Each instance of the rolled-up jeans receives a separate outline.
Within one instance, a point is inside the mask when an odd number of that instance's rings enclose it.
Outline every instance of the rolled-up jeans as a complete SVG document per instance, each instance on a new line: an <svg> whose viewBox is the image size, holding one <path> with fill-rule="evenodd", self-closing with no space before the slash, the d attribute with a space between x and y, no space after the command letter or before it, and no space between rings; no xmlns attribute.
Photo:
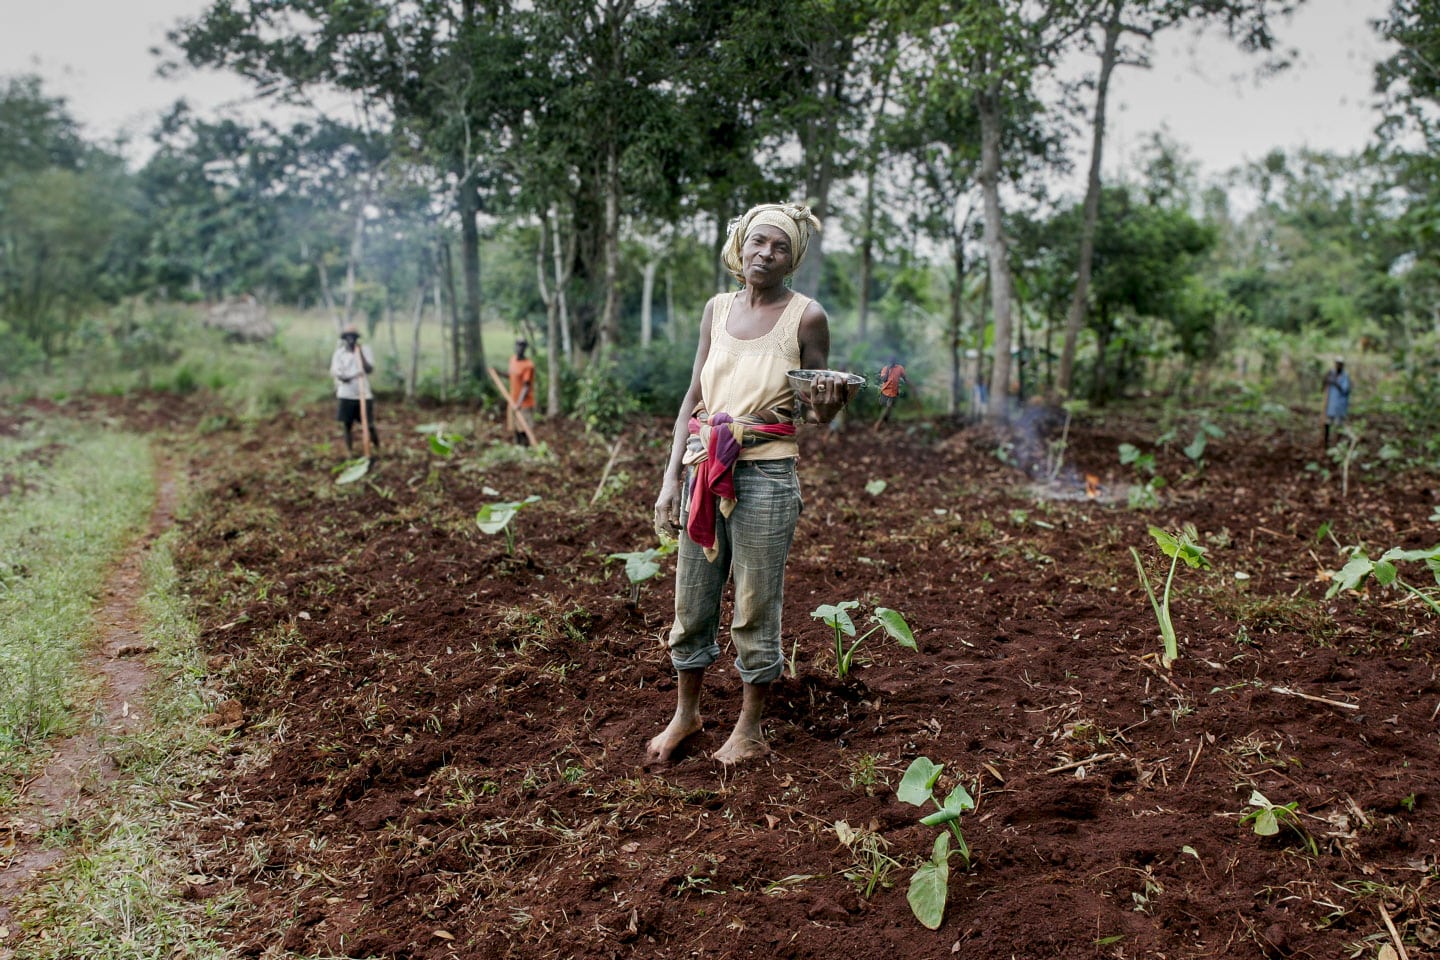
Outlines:
<svg viewBox="0 0 1440 960"><path fill-rule="evenodd" d="M780 677L785 664L780 636L785 564L802 504L794 458L766 460L741 460L734 467L736 503L728 518L716 510L716 559L708 562L702 549L685 534L694 477L688 470L682 500L680 541L677 565L675 620L669 638L671 661L679 671L705 669L719 658L718 636L722 595L727 580L733 577L735 600L730 632L735 649L737 670L745 684L766 684Z"/></svg>

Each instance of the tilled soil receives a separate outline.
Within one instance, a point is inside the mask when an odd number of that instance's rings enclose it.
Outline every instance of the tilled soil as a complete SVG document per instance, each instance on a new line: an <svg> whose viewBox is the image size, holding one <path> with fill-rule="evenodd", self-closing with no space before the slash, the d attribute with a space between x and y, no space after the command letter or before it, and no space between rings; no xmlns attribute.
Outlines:
<svg viewBox="0 0 1440 960"><path fill-rule="evenodd" d="M1029 474L996 458L999 438L983 430L867 429L802 437L805 506L787 573L784 642L795 663L772 692L769 758L727 770L707 758L734 722L740 691L727 654L706 679L706 726L669 766L647 768L643 749L672 712L676 687L664 645L674 593L668 575L642 585L637 604L613 554L655 545L649 518L669 434L660 421L630 433L598 503L591 505L609 445L563 424L541 425L551 455L504 460L498 428L486 422L452 460L430 453L412 427L447 416L468 432L466 414L382 409L383 459L362 483L333 484L335 424L318 415L204 437L179 564L198 609L218 695L236 699L244 724L228 741L223 773L198 796L195 898L242 890L227 935L241 954L411 958L722 957L968 958L1377 956L1396 931L1412 958L1437 954L1440 803L1436 619L1395 589L1325 599L1326 573L1344 563L1335 543L1413 547L1434 543L1432 479L1416 470L1356 468L1349 494L1305 465L1321 457L1281 427L1227 425L1200 471L1173 444L1153 452L1169 483L1156 510L1128 509L1119 443L1151 451L1155 425L1112 417L1072 426L1064 482L1037 495ZM937 793L965 784L979 802L960 822L973 859L952 858L948 910L933 932L912 917L905 888L939 832L895 796L903 770L919 755L945 765ZM1169 568L1145 528L1195 523L1214 569L1178 569L1172 603L1182 654L1168 671L1130 547L1138 548L1158 591ZM916 631L916 653L876 634L865 641L849 678L836 678L832 640L810 611L846 599L900 610ZM480 505L541 495L514 520L514 551L473 523ZM1296 804L1293 827L1263 838L1241 819L1255 790L1276 804ZM1101 481L1100 499L1087 501L1074 478L1090 471ZM1009 459L1044 448L1019 442Z"/></svg>

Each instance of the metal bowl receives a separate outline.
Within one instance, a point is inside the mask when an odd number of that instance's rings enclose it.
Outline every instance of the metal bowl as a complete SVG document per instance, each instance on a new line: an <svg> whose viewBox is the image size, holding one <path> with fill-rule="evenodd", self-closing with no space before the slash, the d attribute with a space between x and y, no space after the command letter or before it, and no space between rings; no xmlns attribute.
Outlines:
<svg viewBox="0 0 1440 960"><path fill-rule="evenodd" d="M813 406L811 391L817 376L827 374L843 378L846 388L846 402L852 401L866 383L866 378L857 374L832 370L796 369L787 372L787 378L799 402L808 406Z"/></svg>

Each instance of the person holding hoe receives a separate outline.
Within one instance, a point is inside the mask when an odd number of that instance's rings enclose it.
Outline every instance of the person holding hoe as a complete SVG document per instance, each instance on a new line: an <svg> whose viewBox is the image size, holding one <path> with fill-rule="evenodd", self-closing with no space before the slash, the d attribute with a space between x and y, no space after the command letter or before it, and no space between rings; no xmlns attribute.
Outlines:
<svg viewBox="0 0 1440 960"><path fill-rule="evenodd" d="M536 371L535 363L526 357L529 342L521 337L515 341L515 353L510 359L508 369L510 402L507 406L507 421L512 431L515 445L529 445L529 430L533 428L533 413L536 403L534 386Z"/></svg>
<svg viewBox="0 0 1440 960"><path fill-rule="evenodd" d="M704 308L690 385L676 417L672 447L654 510L657 533L679 536L674 623L667 644L677 676L677 704L668 726L648 742L647 761L667 762L684 740L702 729L700 702L705 670L719 658L718 636L722 595L727 579L734 581L734 607L730 631L743 688L742 707L732 732L713 757L728 766L769 752L760 728L769 685L782 674L781 620L784 568L802 504L796 466L796 421L825 423L844 408L854 389L844 375L826 370L829 348L828 318L820 304L789 289L787 279L799 266L820 223L807 206L764 203L731 222L721 259L742 288L713 297ZM807 391L792 390L787 372L801 368L811 372Z"/></svg>
<svg viewBox="0 0 1440 960"><path fill-rule="evenodd" d="M890 418L895 404L900 395L901 386L908 383L904 366L892 355L887 363L880 371L881 386L880 388L882 412L875 425L876 430Z"/></svg>
<svg viewBox="0 0 1440 960"><path fill-rule="evenodd" d="M1336 358L1333 369L1326 372L1323 382L1325 393L1325 405L1323 447L1328 449L1330 445L1330 435L1332 425L1338 431L1347 416L1351 385L1350 377L1345 371L1344 358Z"/></svg>
<svg viewBox="0 0 1440 960"><path fill-rule="evenodd" d="M344 327L340 336L340 343L332 355L330 373L336 385L337 407L336 419L343 424L347 454L353 456L353 427L356 422L362 423L362 429L366 431L366 456L370 455L369 446L378 451L379 440L375 422L373 394L367 377L374 371L374 358L369 346L359 344L360 334L353 322Z"/></svg>

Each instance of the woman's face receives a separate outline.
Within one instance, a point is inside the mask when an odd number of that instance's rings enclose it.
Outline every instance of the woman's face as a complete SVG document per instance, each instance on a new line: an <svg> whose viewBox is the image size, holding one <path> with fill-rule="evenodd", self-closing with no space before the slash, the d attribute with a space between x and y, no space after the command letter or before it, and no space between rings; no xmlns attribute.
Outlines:
<svg viewBox="0 0 1440 960"><path fill-rule="evenodd" d="M747 285L768 286L780 283L792 272L794 257L788 236L779 227L763 224L751 228L742 247L742 265Z"/></svg>

